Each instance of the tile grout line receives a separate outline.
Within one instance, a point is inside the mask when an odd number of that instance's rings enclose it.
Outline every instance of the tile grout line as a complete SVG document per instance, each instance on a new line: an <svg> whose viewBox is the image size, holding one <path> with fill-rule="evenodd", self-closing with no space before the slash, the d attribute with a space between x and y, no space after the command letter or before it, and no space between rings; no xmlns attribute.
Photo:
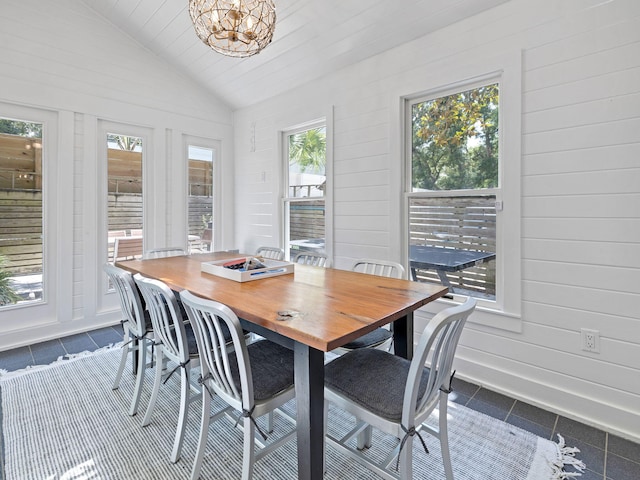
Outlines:
<svg viewBox="0 0 640 480"><path fill-rule="evenodd" d="M608 451L609 445L608 447L609 439L609 433L605 431L605 439L604 452L603 473L603 480L607 480L607 469Z"/></svg>

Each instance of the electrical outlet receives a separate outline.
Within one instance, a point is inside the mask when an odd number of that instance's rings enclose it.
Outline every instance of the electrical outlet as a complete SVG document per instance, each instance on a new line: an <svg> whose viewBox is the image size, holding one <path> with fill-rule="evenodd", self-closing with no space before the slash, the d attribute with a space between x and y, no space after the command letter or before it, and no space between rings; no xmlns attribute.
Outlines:
<svg viewBox="0 0 640 480"><path fill-rule="evenodd" d="M584 327L581 331L581 336L582 350L598 353L600 352L600 339L598 330L586 329Z"/></svg>

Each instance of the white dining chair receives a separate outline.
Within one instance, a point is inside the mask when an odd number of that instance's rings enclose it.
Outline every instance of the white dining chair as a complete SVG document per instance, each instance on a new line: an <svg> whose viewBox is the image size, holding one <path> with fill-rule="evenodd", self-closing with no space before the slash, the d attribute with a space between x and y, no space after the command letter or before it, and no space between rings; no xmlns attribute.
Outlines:
<svg viewBox="0 0 640 480"><path fill-rule="evenodd" d="M328 268L330 265L327 257L325 254L312 252L303 252L296 255L294 262L300 264Z"/></svg>
<svg viewBox="0 0 640 480"><path fill-rule="evenodd" d="M189 404L198 397L201 390L191 383L191 369L199 366L199 355L192 327L189 323L185 323L177 300L173 292L167 285L160 281L146 278L137 273L134 278L149 311L154 332L155 364L155 372L154 383L149 403L142 423L144 427L150 424L161 386L175 373L179 373L180 381L180 406L177 427L170 459L174 463L178 461L180 457L189 413ZM195 395L191 395L191 391L195 391Z"/></svg>
<svg viewBox="0 0 640 480"><path fill-rule="evenodd" d="M453 480L447 430L447 405L452 379L452 364L459 339L466 321L475 308L476 300L470 297L464 304L445 309L432 318L424 329L412 360L407 360L378 349L358 349L337 358L325 366L325 430L330 402L356 417L356 427L341 438L326 435L327 442L385 479L413 480L413 437L418 437L426 450L427 446L420 432L426 432L439 438L446 480ZM361 451L371 445L372 426L398 439L397 447L381 464ZM438 407L438 428L423 424L436 407ZM359 449L353 447L350 441L355 435ZM424 366L429 361L429 367Z"/></svg>
<svg viewBox="0 0 640 480"><path fill-rule="evenodd" d="M374 259L359 259L354 262L351 269L352 271L392 278L396 278L401 279L405 277L405 270L403 266L396 262Z"/></svg>
<svg viewBox="0 0 640 480"><path fill-rule="evenodd" d="M194 329L200 357L202 392L202 416L196 456L191 475L192 480L199 478L207 442L210 420L216 420L234 411L241 413L235 415L242 424L243 436L243 453L242 480L251 480L255 462L295 436L295 420L278 408L295 397L294 380L294 355L292 350L267 340L259 340L247 345L239 319L231 309L220 303L198 297L187 291L182 291L180 295ZM272 413L276 411L293 424L293 428L269 443L255 442L256 429L266 442L267 436L257 427L256 418ZM229 406L211 416L211 397L214 393ZM222 332L223 326L227 327L231 334L233 345L232 353L225 347ZM256 452L256 443L261 448Z"/></svg>
<svg viewBox="0 0 640 480"><path fill-rule="evenodd" d="M256 251L255 256L265 258L267 259L280 260L280 261L284 259L284 250L278 247L260 246Z"/></svg>
<svg viewBox="0 0 640 480"><path fill-rule="evenodd" d="M174 256L188 255L184 248L178 247L167 247L165 248L151 249L144 252L143 259L147 259L164 258Z"/></svg>
<svg viewBox="0 0 640 480"><path fill-rule="evenodd" d="M132 356L132 363L135 354L136 370L136 378L133 396L129 410L129 415L136 415L138 408L147 365L147 349L153 342L152 327L149 317L143 306L138 289L130 272L108 263L102 267L118 295L121 311L123 316L122 325L124 333L121 359L113 386L113 391L119 388L122 375L130 352Z"/></svg>
<svg viewBox="0 0 640 480"><path fill-rule="evenodd" d="M385 348L390 349L392 345L392 340L393 334L389 327L380 327L334 350L333 353L340 354L356 349L363 348ZM404 279L405 269L401 264L395 262L375 259L360 259L355 261L352 266L351 270L356 272L375 275L392 278Z"/></svg>

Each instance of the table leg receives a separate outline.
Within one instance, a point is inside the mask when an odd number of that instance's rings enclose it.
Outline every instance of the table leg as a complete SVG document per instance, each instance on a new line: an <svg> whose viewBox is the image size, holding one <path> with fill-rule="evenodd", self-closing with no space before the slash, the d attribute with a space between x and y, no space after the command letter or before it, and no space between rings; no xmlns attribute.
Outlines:
<svg viewBox="0 0 640 480"><path fill-rule="evenodd" d="M297 416L298 478L302 480L321 480L323 475L324 425L324 353L321 351L300 343L296 342L294 347L295 361L295 381Z"/></svg>
<svg viewBox="0 0 640 480"><path fill-rule="evenodd" d="M395 354L404 358L411 360L413 355L413 333L414 324L412 311L405 316L395 321L392 326L394 339L393 341L394 351Z"/></svg>
<svg viewBox="0 0 640 480"><path fill-rule="evenodd" d="M447 276L445 271L441 270L436 270L439 277L443 286L446 286L450 288L451 290L451 285L449 280Z"/></svg>

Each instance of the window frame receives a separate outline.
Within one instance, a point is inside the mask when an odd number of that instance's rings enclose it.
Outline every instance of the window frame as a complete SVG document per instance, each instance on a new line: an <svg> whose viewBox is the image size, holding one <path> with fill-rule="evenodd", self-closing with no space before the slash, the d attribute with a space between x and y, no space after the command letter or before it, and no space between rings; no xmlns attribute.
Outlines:
<svg viewBox="0 0 640 480"><path fill-rule="evenodd" d="M154 224L152 220L157 213L152 200L154 192L150 192L152 184L150 177L153 171L154 130L147 127L97 118L96 121L97 133L95 146L97 154L96 197L96 209L98 213L96 217L97 250L95 255L96 269L98 273L97 290L99 294L97 304L97 310L99 314L110 310L116 303L115 290L110 287L109 280L102 267L108 259L108 162L107 135L113 133L142 138L142 210L143 252L147 250L153 242L150 225Z"/></svg>
<svg viewBox="0 0 640 480"><path fill-rule="evenodd" d="M0 309L1 333L7 334L19 331L25 332L32 328L44 328L58 317L62 310L67 314L69 310L65 307L60 308L66 300L70 299L70 295L58 288L60 279L69 279L71 275L71 263L60 261L69 251L59 237L69 224L69 217L63 209L68 208L72 201L70 189L60 189L57 184L60 172L72 167L72 156L68 156L70 150L63 145L61 139L67 140L68 116L55 111L0 102L1 117L32 123L42 124L42 227L43 249L42 272L43 293L41 301L4 306Z"/></svg>
<svg viewBox="0 0 640 480"><path fill-rule="evenodd" d="M501 203L502 209L496 211L496 301L478 299L478 307L472 322L513 331L521 331L521 322L513 322L521 317L521 165L521 59L519 54L512 54L496 60L495 67L480 75L459 76L434 88L401 97L401 128L403 165L402 246L403 259L408 268L408 251L409 207L411 198L423 196L449 196L453 191L423 192L412 192L411 123L411 105L416 102L460 92L497 82L500 91L499 114L499 164L497 189L473 190L469 192L496 193L496 201ZM452 303L460 303L465 298L454 294L452 299L443 299L428 305L425 309L433 314ZM457 72L447 72L453 77Z"/></svg>
<svg viewBox="0 0 640 480"><path fill-rule="evenodd" d="M281 148L281 187L280 204L282 247L285 251L285 260L294 261L290 257L288 245L289 241L289 217L286 210L291 203L304 203L320 200L324 201L325 217L325 239L324 252L330 262L332 254L331 247L332 230L330 199L332 195L332 183L329 178L332 170L332 141L331 116L327 116L280 130ZM288 139L291 135L324 126L326 135L325 154L325 188L323 197L289 197L289 143Z"/></svg>

